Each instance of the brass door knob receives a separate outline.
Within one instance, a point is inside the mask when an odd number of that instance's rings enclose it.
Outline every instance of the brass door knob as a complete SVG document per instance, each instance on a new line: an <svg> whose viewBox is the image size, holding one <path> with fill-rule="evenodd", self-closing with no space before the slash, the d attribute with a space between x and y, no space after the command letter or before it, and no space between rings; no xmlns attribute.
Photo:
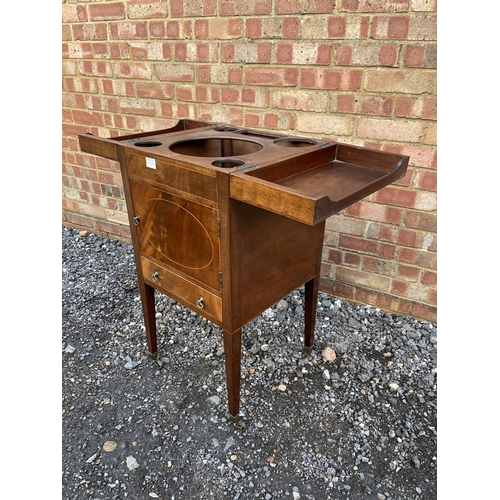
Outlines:
<svg viewBox="0 0 500 500"><path fill-rule="evenodd" d="M157 282L159 278L159 274L158 271L155 271L153 272L151 277L152 281L156 283Z"/></svg>
<svg viewBox="0 0 500 500"><path fill-rule="evenodd" d="M200 297L196 302L197 307L198 307L202 309L203 309L205 305L204 306L204 301L203 297Z"/></svg>

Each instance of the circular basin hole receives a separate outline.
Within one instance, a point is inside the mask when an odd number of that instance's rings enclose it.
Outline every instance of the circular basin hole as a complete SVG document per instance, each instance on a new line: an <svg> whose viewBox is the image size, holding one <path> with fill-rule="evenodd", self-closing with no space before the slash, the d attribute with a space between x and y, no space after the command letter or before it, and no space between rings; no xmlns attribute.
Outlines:
<svg viewBox="0 0 500 500"><path fill-rule="evenodd" d="M162 142L153 140L141 140L134 143L135 146L144 147L153 147L162 145Z"/></svg>
<svg viewBox="0 0 500 500"><path fill-rule="evenodd" d="M244 139L226 138L217 138L207 137L181 141L175 143L170 146L170 151L180 154L201 157L227 157L244 155L254 153L262 149L263 146L257 142Z"/></svg>
<svg viewBox="0 0 500 500"><path fill-rule="evenodd" d="M278 144L289 147L305 147L318 144L317 143L317 141L311 139L293 138L282 138L280 139L276 139L273 143Z"/></svg>
<svg viewBox="0 0 500 500"><path fill-rule="evenodd" d="M212 165L217 167L226 168L232 168L240 166L246 163L242 160L232 159L220 159L212 162Z"/></svg>
<svg viewBox="0 0 500 500"><path fill-rule="evenodd" d="M218 126L214 127L214 130L218 131L231 132L237 131L238 129L239 128L235 127L220 125L222 126Z"/></svg>

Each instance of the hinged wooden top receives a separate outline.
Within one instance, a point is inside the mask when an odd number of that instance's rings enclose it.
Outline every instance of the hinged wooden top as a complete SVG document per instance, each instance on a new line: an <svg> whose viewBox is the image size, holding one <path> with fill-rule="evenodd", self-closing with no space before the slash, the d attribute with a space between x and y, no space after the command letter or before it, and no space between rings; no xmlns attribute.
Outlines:
<svg viewBox="0 0 500 500"><path fill-rule="evenodd" d="M260 131L222 124L213 124L189 120L180 120L173 128L106 139L94 137L90 134L79 134L81 150L114 160L118 160L118 148L123 147L135 154L162 161L162 165L208 172L222 171L230 176L230 197L291 218L307 224L313 225L400 178L406 174L409 157L335 142Z"/></svg>

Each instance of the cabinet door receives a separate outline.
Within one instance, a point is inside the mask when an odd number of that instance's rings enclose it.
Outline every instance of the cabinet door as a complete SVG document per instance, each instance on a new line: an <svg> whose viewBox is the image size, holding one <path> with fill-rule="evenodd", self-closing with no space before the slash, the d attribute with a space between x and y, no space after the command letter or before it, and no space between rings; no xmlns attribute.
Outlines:
<svg viewBox="0 0 500 500"><path fill-rule="evenodd" d="M154 187L131 180L130 184L132 196L134 215L138 217L138 223L136 227L140 251L145 254L186 275L218 291L220 290L220 266L218 226L218 210L177 196L172 195Z"/></svg>

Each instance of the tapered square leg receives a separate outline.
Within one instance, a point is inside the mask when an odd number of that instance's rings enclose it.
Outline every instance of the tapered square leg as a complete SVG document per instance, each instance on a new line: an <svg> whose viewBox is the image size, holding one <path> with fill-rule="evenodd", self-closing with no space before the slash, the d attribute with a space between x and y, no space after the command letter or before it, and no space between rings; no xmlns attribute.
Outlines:
<svg viewBox="0 0 500 500"><path fill-rule="evenodd" d="M305 283L305 329L304 333L305 341L305 353L310 354L314 341L314 333L316 312L320 277L319 275Z"/></svg>
<svg viewBox="0 0 500 500"><path fill-rule="evenodd" d="M232 333L225 330L223 331L224 341L224 346L226 369L226 373L228 396L228 407L230 415L234 418L237 418L239 413L240 405L241 351L241 328Z"/></svg>
<svg viewBox="0 0 500 500"><path fill-rule="evenodd" d="M147 343L149 352L153 355L156 355L157 351L157 342L155 308L154 288L139 279L139 285L141 301L146 332Z"/></svg>

